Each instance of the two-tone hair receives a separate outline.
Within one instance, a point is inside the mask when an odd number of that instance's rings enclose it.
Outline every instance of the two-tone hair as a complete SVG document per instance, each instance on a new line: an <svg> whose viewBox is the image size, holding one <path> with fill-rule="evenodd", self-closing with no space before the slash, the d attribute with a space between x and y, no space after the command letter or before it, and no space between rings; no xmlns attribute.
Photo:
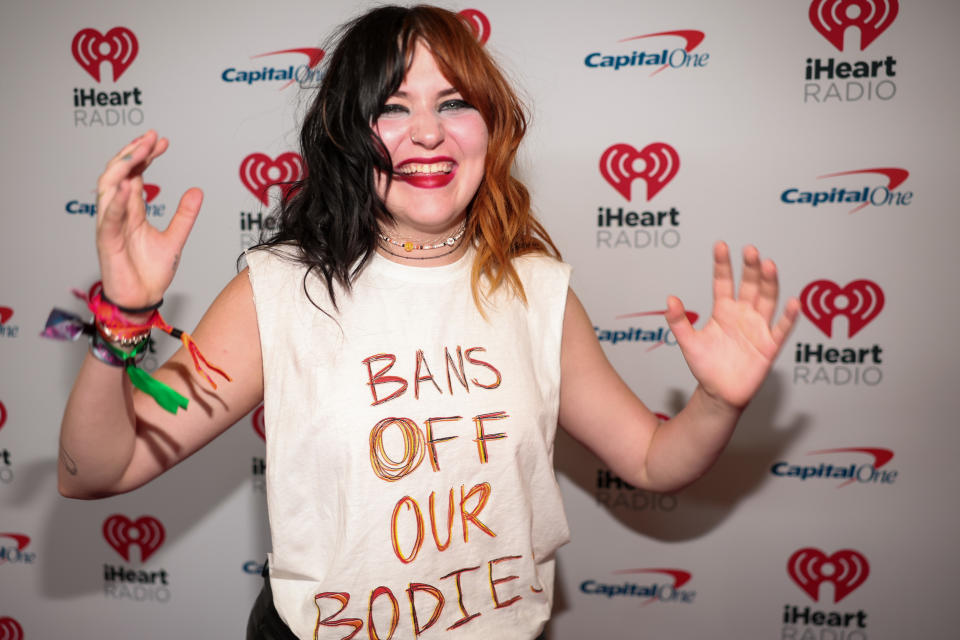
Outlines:
<svg viewBox="0 0 960 640"><path fill-rule="evenodd" d="M505 285L525 300L525 292L510 260L525 253L538 252L560 257L556 247L531 212L529 192L510 172L527 125L525 110L507 80L463 19L448 10L423 5L410 8L391 6L374 9L340 28L333 52L323 60L321 84L303 122L300 144L307 174L288 191L275 215L276 233L258 247L269 248L292 243L300 248L299 260L323 279L335 306L334 282L349 292L352 282L377 250L378 219L393 219L375 188L376 172L392 176L392 163L385 146L372 128L386 102L401 86L418 41L429 47L443 76L480 113L488 129L488 146L483 179L467 211L467 237L476 249L471 280L473 296L482 313L482 298Z"/></svg>

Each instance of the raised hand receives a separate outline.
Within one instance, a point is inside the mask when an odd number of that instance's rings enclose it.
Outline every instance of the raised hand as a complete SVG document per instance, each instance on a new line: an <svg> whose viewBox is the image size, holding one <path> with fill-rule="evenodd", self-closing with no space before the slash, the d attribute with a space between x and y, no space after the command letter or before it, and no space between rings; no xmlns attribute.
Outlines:
<svg viewBox="0 0 960 640"><path fill-rule="evenodd" d="M104 292L117 305L137 308L158 302L170 284L176 271L182 249L197 217L202 200L202 192L194 187L184 193L166 230L160 231L147 222L142 174L149 165L168 148L169 142L151 130L130 143L108 162L98 181L97 218L97 246Z"/></svg>
<svg viewBox="0 0 960 640"><path fill-rule="evenodd" d="M798 315L799 301L795 298L789 299L779 320L773 324L779 289L776 266L770 259L761 260L756 248L749 246L744 249L744 263L740 288L736 293L728 247L719 241L714 248L714 266L713 283L714 303L710 319L702 329L695 330L687 318L680 300L672 296L668 299L666 319L693 374L705 392L715 399L738 409L746 405L761 386Z"/></svg>

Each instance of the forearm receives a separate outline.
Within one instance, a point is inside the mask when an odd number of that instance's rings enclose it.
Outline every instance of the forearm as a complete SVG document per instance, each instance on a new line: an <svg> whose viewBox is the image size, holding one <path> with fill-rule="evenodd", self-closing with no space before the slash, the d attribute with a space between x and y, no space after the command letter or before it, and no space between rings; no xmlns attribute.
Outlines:
<svg viewBox="0 0 960 640"><path fill-rule="evenodd" d="M136 417L134 412L132 387L122 367L110 366L99 361L88 352L67 402L61 427L58 469L58 487L62 495L79 498L95 498L117 493L112 489L122 477L132 458L136 440Z"/></svg>
<svg viewBox="0 0 960 640"><path fill-rule="evenodd" d="M686 406L676 417L660 424L651 436L642 465L641 476L641 487L657 491L675 491L693 482L705 473L721 453L731 438L742 410L716 400L710 396L698 385Z"/></svg>

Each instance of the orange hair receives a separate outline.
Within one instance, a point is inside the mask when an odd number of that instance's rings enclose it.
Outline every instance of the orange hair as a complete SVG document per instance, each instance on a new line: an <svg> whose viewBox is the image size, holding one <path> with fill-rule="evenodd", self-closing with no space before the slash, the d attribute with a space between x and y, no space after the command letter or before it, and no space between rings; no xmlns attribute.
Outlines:
<svg viewBox="0 0 960 640"><path fill-rule="evenodd" d="M560 253L544 228L531 213L529 194L525 186L510 174L519 146L527 127L525 108L496 64L476 38L464 19L452 12L435 7L420 5L410 9L408 26L404 31L406 52L411 56L417 40L422 40L430 49L442 74L482 116L488 129L488 143L484 176L469 209L467 232L477 248L470 281L475 302L482 312L481 299L507 284L525 303L526 297L520 278L510 262L513 258L529 253L539 252L560 259ZM480 283L485 278L489 284L485 291L481 291Z"/></svg>

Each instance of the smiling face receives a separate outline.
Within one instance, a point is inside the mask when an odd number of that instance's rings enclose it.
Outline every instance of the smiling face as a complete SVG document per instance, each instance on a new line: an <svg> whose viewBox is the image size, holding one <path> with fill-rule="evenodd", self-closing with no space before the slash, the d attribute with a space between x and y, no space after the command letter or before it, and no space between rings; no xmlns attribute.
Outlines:
<svg viewBox="0 0 960 640"><path fill-rule="evenodd" d="M436 238L452 233L465 218L465 213L483 177L488 138L488 131L481 114L462 99L461 95L441 73L429 49L422 43L418 43L409 69L398 91L389 98L373 126L389 153L394 173L388 189L385 176L377 175L377 192L396 221L383 230L393 237L418 241Z"/></svg>

